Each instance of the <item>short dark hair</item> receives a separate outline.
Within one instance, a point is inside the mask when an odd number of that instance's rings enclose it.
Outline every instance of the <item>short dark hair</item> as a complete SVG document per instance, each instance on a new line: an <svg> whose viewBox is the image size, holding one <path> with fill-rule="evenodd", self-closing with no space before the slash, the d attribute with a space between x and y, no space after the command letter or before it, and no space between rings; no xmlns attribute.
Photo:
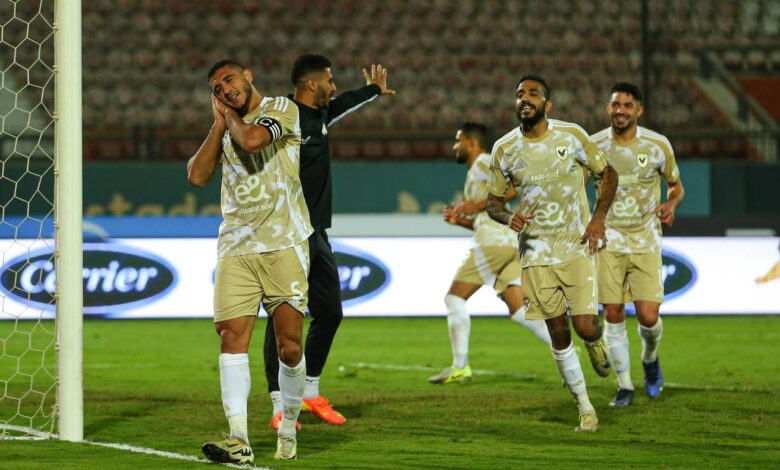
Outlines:
<svg viewBox="0 0 780 470"><path fill-rule="evenodd" d="M527 80L533 80L538 82L542 85L545 99L549 100L551 95L550 88L545 80L542 76L535 74L531 74L523 76L520 80L516 83L515 90L518 88L521 83Z"/></svg>
<svg viewBox="0 0 780 470"><path fill-rule="evenodd" d="M475 138L482 149L485 150L489 149L489 129L484 124L473 122L465 122L460 126L461 134Z"/></svg>
<svg viewBox="0 0 780 470"><path fill-rule="evenodd" d="M324 56L316 54L304 54L295 59L291 74L291 81L294 86L298 86L299 82L306 76L311 73L324 71L324 69L331 67L331 61Z"/></svg>
<svg viewBox="0 0 780 470"><path fill-rule="evenodd" d="M238 69L242 71L246 69L243 65L236 61L231 59L223 59L213 64L209 70L207 76L207 80L210 80L216 71L221 68L225 66L230 66Z"/></svg>
<svg viewBox="0 0 780 470"><path fill-rule="evenodd" d="M643 98L642 94L638 86L627 82L617 82L611 89L610 94L617 92L621 92L629 94L633 96L637 102L642 102Z"/></svg>

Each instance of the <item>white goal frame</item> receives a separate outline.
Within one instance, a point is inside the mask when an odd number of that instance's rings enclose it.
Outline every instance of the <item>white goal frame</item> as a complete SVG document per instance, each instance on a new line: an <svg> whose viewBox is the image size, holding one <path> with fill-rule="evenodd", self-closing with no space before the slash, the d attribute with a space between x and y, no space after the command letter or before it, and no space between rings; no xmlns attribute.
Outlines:
<svg viewBox="0 0 780 470"><path fill-rule="evenodd" d="M82 180L82 99L81 0L56 0L54 17L55 73L55 224L56 270L57 389L58 433L60 440L83 441L83 315Z"/></svg>

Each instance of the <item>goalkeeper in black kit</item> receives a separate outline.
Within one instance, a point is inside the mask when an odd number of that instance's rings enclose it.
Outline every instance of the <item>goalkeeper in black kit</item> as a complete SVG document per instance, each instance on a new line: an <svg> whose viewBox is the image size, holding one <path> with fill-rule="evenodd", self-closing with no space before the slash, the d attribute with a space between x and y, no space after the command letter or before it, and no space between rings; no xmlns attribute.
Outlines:
<svg viewBox="0 0 780 470"><path fill-rule="evenodd" d="M387 88L387 70L380 65L371 65L370 70L362 69L367 86L346 92L334 98L336 87L329 60L322 55L307 54L297 57L290 78L295 88L294 95L290 96L299 108L301 135L301 158L300 177L314 232L309 238L310 261L309 282L309 311L312 318L305 344L306 372L302 411L308 411L330 424L343 425L346 420L319 391L320 376L324 367L334 338L343 316L338 269L326 230L331 227L332 213L332 179L328 141L328 127L379 96L394 95L395 91ZM282 415L282 404L278 381L279 369L275 335L272 323L267 324L264 351L266 377L273 406L271 426L278 429Z"/></svg>

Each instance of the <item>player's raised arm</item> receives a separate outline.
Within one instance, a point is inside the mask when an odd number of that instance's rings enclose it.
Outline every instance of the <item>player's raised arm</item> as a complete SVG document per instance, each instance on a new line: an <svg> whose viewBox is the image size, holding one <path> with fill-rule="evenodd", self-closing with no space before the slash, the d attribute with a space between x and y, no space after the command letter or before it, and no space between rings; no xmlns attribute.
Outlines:
<svg viewBox="0 0 780 470"><path fill-rule="evenodd" d="M187 164L188 181L192 186L201 187L205 186L212 177L216 171L222 149L221 141L227 129L227 126L223 114L217 110L217 106L218 100L212 95L212 110L214 117L214 121L206 138L196 153L189 160Z"/></svg>
<svg viewBox="0 0 780 470"><path fill-rule="evenodd" d="M388 70L380 64L372 64L370 67L370 71L363 67L362 71L367 85L373 84L379 86L380 90L380 95L395 95L397 91L387 88L387 78Z"/></svg>

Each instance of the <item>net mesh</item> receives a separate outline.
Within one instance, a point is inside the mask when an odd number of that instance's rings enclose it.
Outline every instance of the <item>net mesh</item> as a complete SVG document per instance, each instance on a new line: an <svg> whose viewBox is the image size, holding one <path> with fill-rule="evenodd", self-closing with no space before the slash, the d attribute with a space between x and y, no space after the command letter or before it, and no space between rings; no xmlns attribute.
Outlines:
<svg viewBox="0 0 780 470"><path fill-rule="evenodd" d="M37 436L53 431L56 420L56 362L54 312L54 258L53 251L54 177L54 1L0 0L0 438L20 435Z"/></svg>

